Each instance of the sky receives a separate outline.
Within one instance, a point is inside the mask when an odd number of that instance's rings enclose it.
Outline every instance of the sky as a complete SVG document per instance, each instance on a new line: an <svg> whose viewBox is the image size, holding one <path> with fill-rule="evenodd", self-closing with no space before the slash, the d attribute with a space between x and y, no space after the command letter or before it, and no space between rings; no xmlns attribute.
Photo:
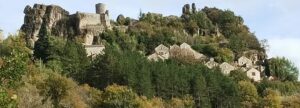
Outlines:
<svg viewBox="0 0 300 108"><path fill-rule="evenodd" d="M62 7L71 13L75 13L77 11L95 13L95 3L105 3L110 13L112 19L114 19L120 14L134 18L138 17L140 10L143 12L152 12L161 13L165 15L181 15L182 5L189 3L196 3L197 8L201 9L205 6L212 7L216 7L222 9L228 9L234 11L238 15L242 16L246 25L250 28L251 32L255 33L259 40L267 39L270 46L268 53L270 57L281 56L285 56L293 62L300 68L300 31L298 25L300 25L300 5L300 0L125 0L102 0L0 0L0 29L2 29L6 35L9 33L15 33L22 25L24 16L23 11L26 5L32 6L36 3L45 4L54 4Z"/></svg>

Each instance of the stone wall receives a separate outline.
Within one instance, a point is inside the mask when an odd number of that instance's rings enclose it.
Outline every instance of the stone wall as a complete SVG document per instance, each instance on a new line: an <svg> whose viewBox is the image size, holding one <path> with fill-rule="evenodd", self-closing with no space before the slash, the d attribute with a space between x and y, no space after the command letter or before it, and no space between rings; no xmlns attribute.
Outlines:
<svg viewBox="0 0 300 108"><path fill-rule="evenodd" d="M101 25L100 16L100 14L89 13L85 13L77 12L76 15L78 17L79 21L78 24L79 22L79 27L80 29L84 29L91 25Z"/></svg>
<svg viewBox="0 0 300 108"><path fill-rule="evenodd" d="M95 57L95 56L100 54L101 55L105 54L104 53L104 51L103 51L105 48L105 46L101 45L85 45L86 53L87 51L87 56L90 56Z"/></svg>

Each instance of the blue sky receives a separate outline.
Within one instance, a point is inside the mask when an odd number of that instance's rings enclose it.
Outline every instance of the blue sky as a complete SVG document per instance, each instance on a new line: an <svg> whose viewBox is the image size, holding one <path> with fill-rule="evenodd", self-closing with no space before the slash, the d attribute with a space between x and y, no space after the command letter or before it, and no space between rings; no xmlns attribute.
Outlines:
<svg viewBox="0 0 300 108"><path fill-rule="evenodd" d="M299 27L300 23L299 19L300 15L300 0L126 0L126 2L123 0L0 0L0 29L4 30L4 34L15 33L19 29L23 22L23 16L24 18L23 10L26 5L33 5L34 3L51 4L59 5L71 13L78 11L94 13L95 9L94 5L97 3L103 3L107 4L112 19L115 19L117 15L121 14L135 18L138 16L140 8L144 12L153 12L162 13L165 15L180 15L182 6L187 3L196 3L197 8L203 8L204 6L221 8L222 9L229 9L233 11L238 15L242 16L246 24L252 32L254 32L259 39L268 39L270 46L269 57L278 56L284 56L290 59L300 68L300 32Z"/></svg>

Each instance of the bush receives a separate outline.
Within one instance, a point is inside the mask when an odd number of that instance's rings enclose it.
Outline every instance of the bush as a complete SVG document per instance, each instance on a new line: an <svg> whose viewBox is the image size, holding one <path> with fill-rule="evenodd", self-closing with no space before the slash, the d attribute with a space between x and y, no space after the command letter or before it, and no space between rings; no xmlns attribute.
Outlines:
<svg viewBox="0 0 300 108"><path fill-rule="evenodd" d="M137 99L138 98L136 94L130 89L124 86L119 86L115 84L114 84L110 86L106 87L103 93L103 102L102 107L109 108L135 108L139 107L139 105Z"/></svg>

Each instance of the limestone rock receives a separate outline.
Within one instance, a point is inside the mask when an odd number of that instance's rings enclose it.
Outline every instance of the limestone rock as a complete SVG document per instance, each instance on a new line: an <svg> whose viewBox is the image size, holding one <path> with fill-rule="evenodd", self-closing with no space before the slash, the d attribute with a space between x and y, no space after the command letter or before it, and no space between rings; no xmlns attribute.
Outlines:
<svg viewBox="0 0 300 108"><path fill-rule="evenodd" d="M27 5L24 10L25 17L24 18L24 23L21 28L21 31L25 33L27 42L27 44L32 45L38 38L38 36L42 23L46 23L47 27L52 34L52 30L56 28L59 24L58 22L65 18L67 18L69 14L70 13L58 6L52 5L35 4L32 9L31 7ZM61 35L65 35L58 32L56 32L59 34L55 34L59 36Z"/></svg>

